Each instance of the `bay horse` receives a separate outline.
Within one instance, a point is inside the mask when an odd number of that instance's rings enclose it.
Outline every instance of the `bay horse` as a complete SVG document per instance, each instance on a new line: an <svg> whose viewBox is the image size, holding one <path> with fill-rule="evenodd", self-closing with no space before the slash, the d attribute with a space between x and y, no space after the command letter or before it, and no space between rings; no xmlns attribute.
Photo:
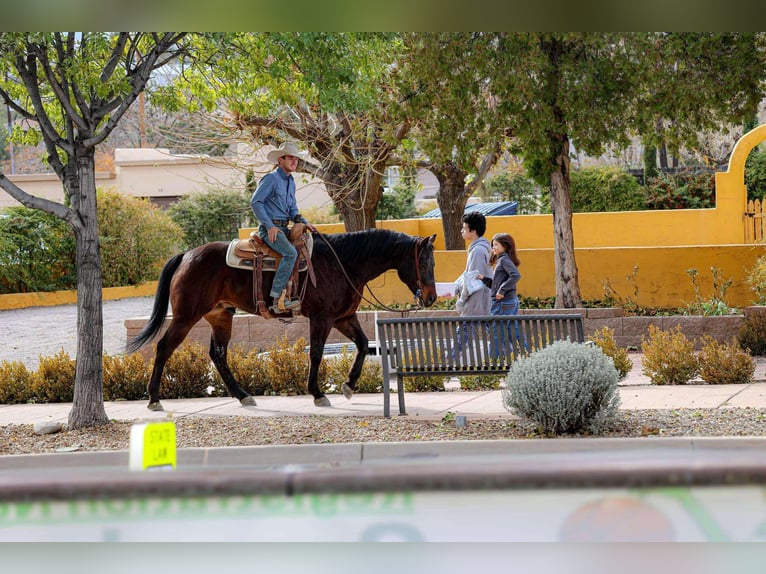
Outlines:
<svg viewBox="0 0 766 574"><path fill-rule="evenodd" d="M316 234L311 260L316 278L316 288L307 279L299 313L309 318L310 340L310 365L307 388L317 407L332 406L318 385L318 372L326 341L333 326L356 344L357 354L342 389L344 396L350 400L361 373L364 359L368 351L368 338L361 327L356 313L366 284L388 270L396 270L399 278L412 292L421 305L430 306L436 299L434 276L434 236L421 238L390 230L372 229L361 231L326 235ZM166 262L161 272L150 319L136 336L127 345L127 352L134 352L153 339L162 329L170 301L173 313L167 329L158 342L151 379L147 386L150 410L162 411L159 392L161 378L166 362L198 321L203 317L212 327L209 354L229 393L244 406L252 406L257 403L236 381L227 363L227 351L230 340L235 309L258 315L253 295L253 271L229 267L226 262L227 242L211 242L174 256ZM263 292L269 294L274 272L263 272Z"/></svg>

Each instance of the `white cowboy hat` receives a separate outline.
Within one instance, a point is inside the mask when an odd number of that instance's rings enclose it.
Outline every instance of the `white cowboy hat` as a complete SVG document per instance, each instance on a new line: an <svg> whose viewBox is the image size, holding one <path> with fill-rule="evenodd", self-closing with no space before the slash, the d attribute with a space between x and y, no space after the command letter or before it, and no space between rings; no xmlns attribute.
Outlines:
<svg viewBox="0 0 766 574"><path fill-rule="evenodd" d="M271 164L276 164L279 158L287 155L291 155L301 157L306 153L298 150L298 147L293 142L285 142L278 148L267 153L267 159Z"/></svg>

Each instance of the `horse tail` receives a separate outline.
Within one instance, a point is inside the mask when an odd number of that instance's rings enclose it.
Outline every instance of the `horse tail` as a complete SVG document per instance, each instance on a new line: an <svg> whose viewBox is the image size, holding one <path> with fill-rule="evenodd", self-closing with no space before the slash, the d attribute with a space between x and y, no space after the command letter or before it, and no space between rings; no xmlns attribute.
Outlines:
<svg viewBox="0 0 766 574"><path fill-rule="evenodd" d="M179 266L185 253L181 253L174 256L167 261L162 270L159 279L153 307L150 319L136 336L130 341L126 347L127 352L131 353L136 351L157 335L164 323L166 316L169 303L171 279Z"/></svg>

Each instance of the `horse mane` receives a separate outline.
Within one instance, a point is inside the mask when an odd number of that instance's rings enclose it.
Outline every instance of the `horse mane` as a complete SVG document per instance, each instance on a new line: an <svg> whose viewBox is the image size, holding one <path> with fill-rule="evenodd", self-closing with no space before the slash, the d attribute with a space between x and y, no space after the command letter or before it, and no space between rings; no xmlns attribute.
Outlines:
<svg viewBox="0 0 766 574"><path fill-rule="evenodd" d="M360 253L366 254L383 253L411 250L415 239L411 236L397 231L382 229L367 229L359 231L326 235L340 259L356 258Z"/></svg>

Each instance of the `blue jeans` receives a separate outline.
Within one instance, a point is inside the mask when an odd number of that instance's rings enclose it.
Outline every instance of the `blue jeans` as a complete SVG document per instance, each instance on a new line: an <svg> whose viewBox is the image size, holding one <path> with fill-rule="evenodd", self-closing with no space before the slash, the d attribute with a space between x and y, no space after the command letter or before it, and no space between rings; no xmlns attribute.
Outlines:
<svg viewBox="0 0 766 574"><path fill-rule="evenodd" d="M262 225L260 225L258 231L259 236L273 249L282 256L273 281L270 294L272 298L276 299L280 297L282 291L286 286L297 259L297 251L288 238L289 229L286 227L277 226L278 231L276 240L272 243L268 238L268 230Z"/></svg>
<svg viewBox="0 0 766 574"><path fill-rule="evenodd" d="M526 351L528 349L525 336L521 333L517 322L513 322L513 334L511 322L504 326L494 325L493 332L492 349L491 358L497 358L504 353L513 353L513 340L521 341ZM491 304L491 315L500 316L509 316L518 314L520 303L518 297L508 300L493 300Z"/></svg>

